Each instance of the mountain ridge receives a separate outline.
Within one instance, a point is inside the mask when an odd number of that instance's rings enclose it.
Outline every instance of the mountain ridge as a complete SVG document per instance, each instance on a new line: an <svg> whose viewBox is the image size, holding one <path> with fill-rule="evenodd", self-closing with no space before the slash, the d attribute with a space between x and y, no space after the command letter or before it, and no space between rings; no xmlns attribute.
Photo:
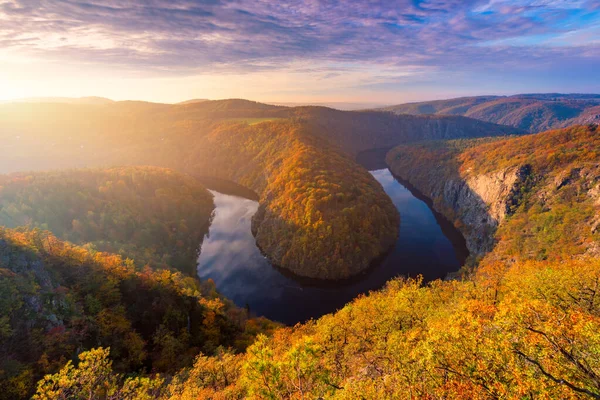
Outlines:
<svg viewBox="0 0 600 400"><path fill-rule="evenodd" d="M411 114L460 115L486 121L519 128L531 133L577 125L600 122L600 94L573 93L569 94L551 93L521 94L507 96L477 96L431 101L400 104L379 109L397 114Z"/></svg>

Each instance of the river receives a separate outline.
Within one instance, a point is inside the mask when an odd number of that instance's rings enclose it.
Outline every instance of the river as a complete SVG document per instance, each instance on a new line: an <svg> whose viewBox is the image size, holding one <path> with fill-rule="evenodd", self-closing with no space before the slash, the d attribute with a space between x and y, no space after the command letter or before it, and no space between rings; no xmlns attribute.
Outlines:
<svg viewBox="0 0 600 400"><path fill-rule="evenodd" d="M458 231L440 215L434 212L417 192L408 188L392 175L388 169L369 171L380 182L400 213L401 217L399 237L393 249L364 274L348 281L323 283L294 278L271 265L258 249L251 231L251 219L258 208L256 200L212 190L216 207L208 234L203 242L198 260L198 275L202 280L211 279L215 282L218 291L241 307L248 307L252 314L262 316L291 325L335 311L359 295L383 287L387 281L397 276L413 276L422 275L425 281L446 277L448 273L457 271L468 255L464 240Z"/></svg>

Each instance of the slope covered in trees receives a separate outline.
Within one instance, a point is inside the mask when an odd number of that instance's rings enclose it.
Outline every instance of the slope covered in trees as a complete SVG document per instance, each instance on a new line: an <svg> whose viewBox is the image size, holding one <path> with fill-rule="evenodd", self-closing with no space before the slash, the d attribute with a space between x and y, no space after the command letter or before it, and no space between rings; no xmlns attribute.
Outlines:
<svg viewBox="0 0 600 400"><path fill-rule="evenodd" d="M398 116L388 112L356 112L340 111L323 107L279 107L243 100L233 99L176 105L136 102L116 102L108 104L91 104L26 103L0 104L0 139L3 144L0 155L0 172L12 172L26 170L72 167L135 164L167 165L183 156L188 146L196 144L211 131L214 124L231 120L291 119L308 126L312 133L343 149L352 155L365 150L377 148L390 148L398 144L427 139L448 139L464 137L494 136L520 132L514 129L456 116Z"/></svg>
<svg viewBox="0 0 600 400"><path fill-rule="evenodd" d="M484 231L490 240L480 251L471 248L481 255L488 253L487 258L514 259L560 259L586 254L598 254L598 214L600 203L600 172L598 168L600 141L600 133L597 127L590 125L545 132L539 134L501 140L436 142L397 147L388 153L387 161L394 173L410 182L433 200L435 208L450 218L468 236L482 236Z"/></svg>
<svg viewBox="0 0 600 400"><path fill-rule="evenodd" d="M86 244L90 250L117 253L124 257L133 259L140 268L147 264L154 268L173 267L195 276L197 251L209 227L211 214L214 207L211 194L194 179L170 170L152 167L124 167L108 169L71 170L55 172L35 172L0 175L0 225L12 228L23 226L48 230L60 238L79 244Z"/></svg>
<svg viewBox="0 0 600 400"><path fill-rule="evenodd" d="M530 132L536 132L582 124L596 123L600 122L600 95L590 94L565 94L552 93L548 94L526 94L510 96L487 96L469 97L435 101L403 104L388 107L381 109L399 114L409 114L418 115L425 114L448 115L460 115L485 121L515 127Z"/></svg>
<svg viewBox="0 0 600 400"><path fill-rule="evenodd" d="M268 336L261 335L242 355L225 351L214 356L198 355L193 367L183 369L175 375L150 376L147 381L134 381L112 371L103 350L80 355L84 362L64 368L59 374L47 377L38 385L38 398L56 398L67 393L77 398L93 394L99 397L108 391L168 399L227 398L281 399L308 398L360 399L369 398L600 398L600 259L597 249L598 239L594 221L599 206L598 133L596 127L576 127L527 137L432 143L398 147L387 156L392 168L399 172L397 161L414 167L401 170L407 179L415 171L415 186L427 188L418 177L438 178L445 181L489 174L501 169L527 171L517 185L511 185L504 219L499 222L494 250L478 261L476 269L465 270L460 280L432 282L423 286L419 280L393 280L385 289L357 299L338 312L295 327L280 328ZM78 376L89 376L90 365L104 366L107 385L101 385L99 380L78 380ZM434 166L441 174L427 175L433 157L442 156ZM140 398L126 394L122 398Z"/></svg>
<svg viewBox="0 0 600 400"><path fill-rule="evenodd" d="M213 285L209 281L200 285L197 280L181 273L167 270L137 269L132 261L126 261L117 255L94 252L61 241L49 233L38 231L17 231L0 228L0 317L0 399L24 398L30 395L35 383L43 374L55 372L82 351L97 346L109 347L116 371L132 373L137 371L174 372L179 368L189 365L198 352L213 354L221 345L240 352L250 343L255 333L274 326L266 320L249 320L246 310L241 310L217 295Z"/></svg>
<svg viewBox="0 0 600 400"><path fill-rule="evenodd" d="M375 149L388 148L401 144L425 140L436 140L464 138L472 138L486 136L499 136L525 133L518 129L460 116L398 115L388 112L372 111L346 112L319 107L299 107L290 111L297 118L308 126L313 134L335 143L349 154L354 156L363 151Z"/></svg>
<svg viewBox="0 0 600 400"><path fill-rule="evenodd" d="M178 105L132 102L88 105L78 104L9 104L0 106L0 138L4 143L0 160L0 170L26 170L52 167L116 165L153 165L172 168L197 176L213 176L231 179L256 191L261 197L261 212L254 223L258 244L273 262L300 275L328 279L347 277L362 271L392 244L397 232L397 212L377 182L349 158L366 149L388 147L421 139L437 139L515 133L513 129L462 117L399 116L383 112L345 112L319 107L286 108L236 99Z"/></svg>
<svg viewBox="0 0 600 400"><path fill-rule="evenodd" d="M349 277L367 268L371 261L386 251L396 240L398 225L398 213L380 185L363 169L323 140L311 135L301 123L274 121L256 125L234 124L221 124L192 149L184 167L189 171L200 171L204 174L232 180L256 191L260 196L260 208L253 220L253 228L258 245L274 263L302 276L324 279L336 279Z"/></svg>
<svg viewBox="0 0 600 400"><path fill-rule="evenodd" d="M477 399L510 398L596 398L600 395L598 375L600 371L600 303L596 295L600 278L600 262L596 259L566 261L561 263L532 261L512 265L492 264L482 266L475 275L464 281L437 281L423 287L418 281L392 280L384 290L356 300L338 312L302 326L278 329L271 337L262 336L243 354L222 353L214 357L199 355L192 368L182 369L171 381L169 376L154 376L140 383L114 373L107 366L107 359L103 352L83 353L77 369L67 365L58 375L47 377L38 387L38 399L56 399L67 394L75 398L101 398L105 392L125 394L122 398L160 398L176 400L249 398L258 399L296 399L305 398L362 399L428 398ZM97 365L104 365L104 378L81 379L98 369Z"/></svg>

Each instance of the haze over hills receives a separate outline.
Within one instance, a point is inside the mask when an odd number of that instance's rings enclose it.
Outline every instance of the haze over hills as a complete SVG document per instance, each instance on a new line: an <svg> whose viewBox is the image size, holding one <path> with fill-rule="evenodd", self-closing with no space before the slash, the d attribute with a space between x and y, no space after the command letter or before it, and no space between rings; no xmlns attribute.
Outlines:
<svg viewBox="0 0 600 400"><path fill-rule="evenodd" d="M448 139L466 137L492 136L523 133L517 129L458 116L425 116L395 115L386 112L366 111L341 111L323 107L287 107L270 105L241 99L230 99L175 105L134 101L112 102L98 105L59 103L10 103L0 105L0 137L3 141L3 156L0 160L0 172L12 172L21 170L65 167L106 165L115 162L112 157L132 163L137 156L148 158L145 162L157 163L170 144L198 141L213 123L256 122L277 119L294 119L309 127L312 134L322 138L353 156L364 150L393 147L398 144L427 139ZM141 149L156 147L154 153L144 153ZM124 154L130 146L133 152ZM167 158L174 158L172 153Z"/></svg>
<svg viewBox="0 0 600 400"><path fill-rule="evenodd" d="M326 107L340 110L349 111L369 109L377 108L386 106L387 104L368 102L303 102L265 102L265 104L290 107L311 106L315 106ZM86 97L32 97L0 101L0 103L18 103L22 102L33 103L60 103L83 104L108 104L117 101L106 98L94 96ZM174 103L162 103L165 104L172 104L183 105L200 103L210 101L223 101L228 99L215 100L200 98L191 99ZM124 101L137 101L135 100L121 100ZM143 103L148 101L139 101Z"/></svg>
<svg viewBox="0 0 600 400"><path fill-rule="evenodd" d="M290 107L311 106L315 106L326 107L344 111L352 111L370 109L375 108L379 108L388 105L384 103L362 102L353 102L333 101L331 102L267 102L267 103L276 105L280 105Z"/></svg>
<svg viewBox="0 0 600 400"><path fill-rule="evenodd" d="M78 97L80 98L72 97L33 97L18 99L2 101L0 103L56 103L79 104L109 104L115 102L112 100L107 98L94 96L90 96L86 97Z"/></svg>
<svg viewBox="0 0 600 400"><path fill-rule="evenodd" d="M600 123L600 94L570 94L548 93L546 94L521 94L510 96L479 96L413 103L409 103L386 107L380 109L398 114L408 114L419 115L423 114L454 115L461 115L481 120L515 127L532 133L550 129L560 128L579 124Z"/></svg>
<svg viewBox="0 0 600 400"><path fill-rule="evenodd" d="M197 177L206 175L232 180L257 192L265 212L254 216L258 242L273 262L302 276L325 279L337 279L354 275L367 268L370 262L388 249L396 235L397 227L392 223L397 217L393 206L374 179L352 159L361 151L393 147L399 144L422 140L506 135L520 133L515 129L459 116L400 116L385 112L348 112L321 107L286 107L270 105L239 99L176 105L136 102L117 102L103 105L14 103L0 106L0 138L5 144L1 152L0 172L37 169L122 165L151 165L176 169ZM290 182L297 182L295 197L306 201L289 202ZM363 211L374 207L383 211L375 215ZM321 170L327 173L315 183L306 182L321 175ZM355 254L347 249L363 249ZM306 174L301 180L292 177ZM357 224L359 213L363 224ZM372 217L372 225L364 223Z"/></svg>

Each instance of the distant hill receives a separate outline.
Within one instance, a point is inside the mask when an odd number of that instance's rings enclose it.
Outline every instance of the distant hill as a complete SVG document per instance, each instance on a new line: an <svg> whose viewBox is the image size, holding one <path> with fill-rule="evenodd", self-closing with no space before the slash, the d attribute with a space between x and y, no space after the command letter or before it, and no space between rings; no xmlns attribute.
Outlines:
<svg viewBox="0 0 600 400"><path fill-rule="evenodd" d="M210 131L210 126L216 123L235 122L259 123L268 120L292 119L309 128L311 133L332 143L352 156L366 150L392 147L399 144L422 140L465 138L524 133L517 129L459 116L415 116L376 111L342 111L324 107L287 107L271 105L240 99L231 99L177 105L131 101L111 102L100 107L87 104L48 103L12 103L0 105L0 139L3 145L0 155L0 173L36 169L113 165L127 163L149 164L163 166L186 148L182 143L194 143ZM157 147L152 153L147 152L152 145Z"/></svg>
<svg viewBox="0 0 600 400"><path fill-rule="evenodd" d="M280 105L289 107L316 106L327 107L339 110L350 111L369 109L378 108L385 106L385 103L380 103L354 102L275 102L273 103L269 102L268 104Z"/></svg>
<svg viewBox="0 0 600 400"><path fill-rule="evenodd" d="M487 96L467 97L426 102L401 104L380 109L398 114L410 114L417 115L426 114L449 115L460 115L485 121L515 127L533 133L551 129L566 127L574 125L600 122L600 94L569 94L549 93L547 94L522 94L511 96Z"/></svg>
<svg viewBox="0 0 600 400"><path fill-rule="evenodd" d="M200 103L205 102L210 100L206 99L189 99L191 100L183 101L175 104L185 105L183 104L189 104Z"/></svg>
<svg viewBox="0 0 600 400"><path fill-rule="evenodd" d="M324 138L336 144L349 153L355 156L361 152L374 149L389 148L399 144L425 140L432 140L481 137L486 136L500 136L525 133L518 129L459 116L405 115L397 115L388 112L372 111L359 111L347 112L321 107L300 107L287 110L289 114L301 119L311 127L313 134Z"/></svg>

